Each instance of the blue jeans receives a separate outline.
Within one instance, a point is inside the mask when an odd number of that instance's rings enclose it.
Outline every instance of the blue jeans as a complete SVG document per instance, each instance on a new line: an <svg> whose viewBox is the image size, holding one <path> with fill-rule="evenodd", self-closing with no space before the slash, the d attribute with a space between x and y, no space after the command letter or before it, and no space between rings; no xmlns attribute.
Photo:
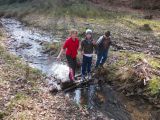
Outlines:
<svg viewBox="0 0 160 120"><path fill-rule="evenodd" d="M89 73L91 72L92 58L93 57L88 57L84 55L83 54L83 58L82 69L82 75L86 75L86 70L88 74Z"/></svg>
<svg viewBox="0 0 160 120"><path fill-rule="evenodd" d="M98 51L97 56L96 69L99 65L103 65L107 59L108 55L108 50L103 50L105 51Z"/></svg>

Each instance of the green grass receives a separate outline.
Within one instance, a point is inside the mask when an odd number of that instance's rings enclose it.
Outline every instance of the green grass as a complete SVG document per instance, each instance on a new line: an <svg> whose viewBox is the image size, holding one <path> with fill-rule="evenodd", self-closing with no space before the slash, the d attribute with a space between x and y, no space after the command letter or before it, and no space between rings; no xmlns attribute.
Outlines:
<svg viewBox="0 0 160 120"><path fill-rule="evenodd" d="M159 31L160 27L160 22L157 20L148 20L141 18L138 17L142 15L135 14L129 15L128 13L120 12L104 11L102 8L96 7L95 6L83 1L79 0L72 2L73 1L68 2L68 3L64 1L64 3L63 3L58 0L46 0L45 2L40 0L33 0L35 1L30 2L32 1L23 2L23 3L16 2L12 4L5 4L0 6L0 13L4 13L4 15L8 17L13 17L11 16L22 18L28 15L28 14L32 14L36 16L41 16L41 15L47 18L47 17L62 16L70 16L83 18L87 18L87 22L95 24L95 23L106 24L106 23L110 24L121 23L135 30L141 27L146 24L148 24L154 32L155 31ZM48 28L50 26L49 24Z"/></svg>
<svg viewBox="0 0 160 120"><path fill-rule="evenodd" d="M160 77L156 76L152 76L154 77L149 81L149 89L151 90L151 94L156 95L154 94L159 94L160 92Z"/></svg>
<svg viewBox="0 0 160 120"><path fill-rule="evenodd" d="M32 8L32 6L28 3L18 4L20 3L14 3L16 4L9 5L5 5L0 7L1 14L2 13L4 13L4 16L7 17L17 17L21 18L26 15L32 12L33 10L34 12L34 8Z"/></svg>
<svg viewBox="0 0 160 120"><path fill-rule="evenodd" d="M140 18L133 16L126 16L122 19L124 20L124 24L128 25L130 27L135 28L135 29L144 25L147 24L150 26L153 31L158 31L159 33L160 27L160 21L158 20L149 20L141 18Z"/></svg>
<svg viewBox="0 0 160 120"><path fill-rule="evenodd" d="M86 3L77 2L70 5L63 5L63 6L55 0L56 1L53 1L47 0L45 3L41 1L33 2L17 3L17 2L13 4L8 4L3 5L0 7L0 11L5 11L3 12L8 13L19 16L25 14L27 14L33 11L38 13L52 15L61 16L68 15L72 15L82 17L93 17L102 16L106 16L106 14L105 12ZM112 14L109 15L112 16ZM57 3L57 7L56 5Z"/></svg>
<svg viewBox="0 0 160 120"><path fill-rule="evenodd" d="M156 69L159 68L160 68L160 61L157 59L151 56L147 55L143 53L130 52L124 51L123 52L113 53L118 56L119 56L119 60L118 63L115 64L121 66L127 65L131 65L140 60L145 60L143 59L147 60L148 64L152 67Z"/></svg>

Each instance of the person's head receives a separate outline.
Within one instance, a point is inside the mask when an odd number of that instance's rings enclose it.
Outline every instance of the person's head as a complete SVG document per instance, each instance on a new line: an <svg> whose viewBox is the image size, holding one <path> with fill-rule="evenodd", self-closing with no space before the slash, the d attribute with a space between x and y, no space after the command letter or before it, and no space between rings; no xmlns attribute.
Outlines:
<svg viewBox="0 0 160 120"><path fill-rule="evenodd" d="M75 29L71 29L70 31L70 35L73 39L77 38L78 31Z"/></svg>
<svg viewBox="0 0 160 120"><path fill-rule="evenodd" d="M92 37L92 33L93 33L91 29L87 29L86 32L86 37L87 39L91 39Z"/></svg>
<svg viewBox="0 0 160 120"><path fill-rule="evenodd" d="M106 31L108 32L105 32L105 37L107 37L107 38L111 36L111 35L110 31Z"/></svg>

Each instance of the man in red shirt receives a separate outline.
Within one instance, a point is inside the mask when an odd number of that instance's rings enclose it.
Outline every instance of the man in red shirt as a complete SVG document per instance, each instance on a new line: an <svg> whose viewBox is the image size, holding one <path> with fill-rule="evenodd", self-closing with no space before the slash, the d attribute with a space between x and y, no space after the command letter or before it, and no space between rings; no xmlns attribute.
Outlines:
<svg viewBox="0 0 160 120"><path fill-rule="evenodd" d="M77 63L76 58L78 53L79 45L79 39L77 38L77 34L78 34L77 30L74 29L70 31L70 37L67 39L66 40L63 46L63 47L60 52L57 58L57 60L60 60L61 56L62 53L66 51L66 58L68 63L69 69L69 77L72 82L74 80L76 65Z"/></svg>

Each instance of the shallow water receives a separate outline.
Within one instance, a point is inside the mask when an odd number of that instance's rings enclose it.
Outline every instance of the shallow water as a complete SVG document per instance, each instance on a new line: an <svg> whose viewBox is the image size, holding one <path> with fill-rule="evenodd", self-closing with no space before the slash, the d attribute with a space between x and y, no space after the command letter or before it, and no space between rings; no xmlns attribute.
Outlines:
<svg viewBox="0 0 160 120"><path fill-rule="evenodd" d="M117 93L109 86L108 85L96 84L97 85L93 85L85 86L81 88L77 88L76 90L70 91L69 96L73 97L73 99L77 104L87 108L91 110L95 110L95 109L100 111L104 114L106 115L110 118L117 120L130 120L131 118L130 114L127 111L124 106L119 99Z"/></svg>
<svg viewBox="0 0 160 120"><path fill-rule="evenodd" d="M50 42L48 43L59 42L55 40L54 39L51 35L50 35L42 31L38 31L38 30L33 28L33 29L25 27L23 24L18 21L14 19L6 19L2 18L1 21L7 32L9 37L8 47L11 52L14 53L22 58L29 63L29 65L40 70L44 73L45 73L49 76L57 76L57 78L62 79L66 79L68 75L66 74L68 71L68 67L64 64L60 63L56 61L55 60L53 56L46 54L43 53L43 51L41 43L44 42ZM24 45L28 45L27 47L21 48Z"/></svg>
<svg viewBox="0 0 160 120"><path fill-rule="evenodd" d="M14 54L15 54L20 57L24 60L28 62L31 67L41 70L44 73L50 78L55 77L58 79L68 80L68 68L65 64L57 62L54 57L43 53L42 45L39 43L44 42L50 42L48 43L59 42L54 37L49 34L48 34L43 31L38 30L34 28L29 28L20 22L14 19L8 19L3 18L1 21L8 34L9 38L8 45L8 49ZM106 85L97 84L95 85L84 86L75 90L71 91L65 94L67 95L72 99L79 105L86 107L91 110L95 109L100 111L105 115L116 120L129 120L131 119L130 115L125 108L121 103L121 102L118 98L118 96L110 86ZM48 80L48 84L57 84L51 80L53 79ZM23 44L25 47L22 48Z"/></svg>

